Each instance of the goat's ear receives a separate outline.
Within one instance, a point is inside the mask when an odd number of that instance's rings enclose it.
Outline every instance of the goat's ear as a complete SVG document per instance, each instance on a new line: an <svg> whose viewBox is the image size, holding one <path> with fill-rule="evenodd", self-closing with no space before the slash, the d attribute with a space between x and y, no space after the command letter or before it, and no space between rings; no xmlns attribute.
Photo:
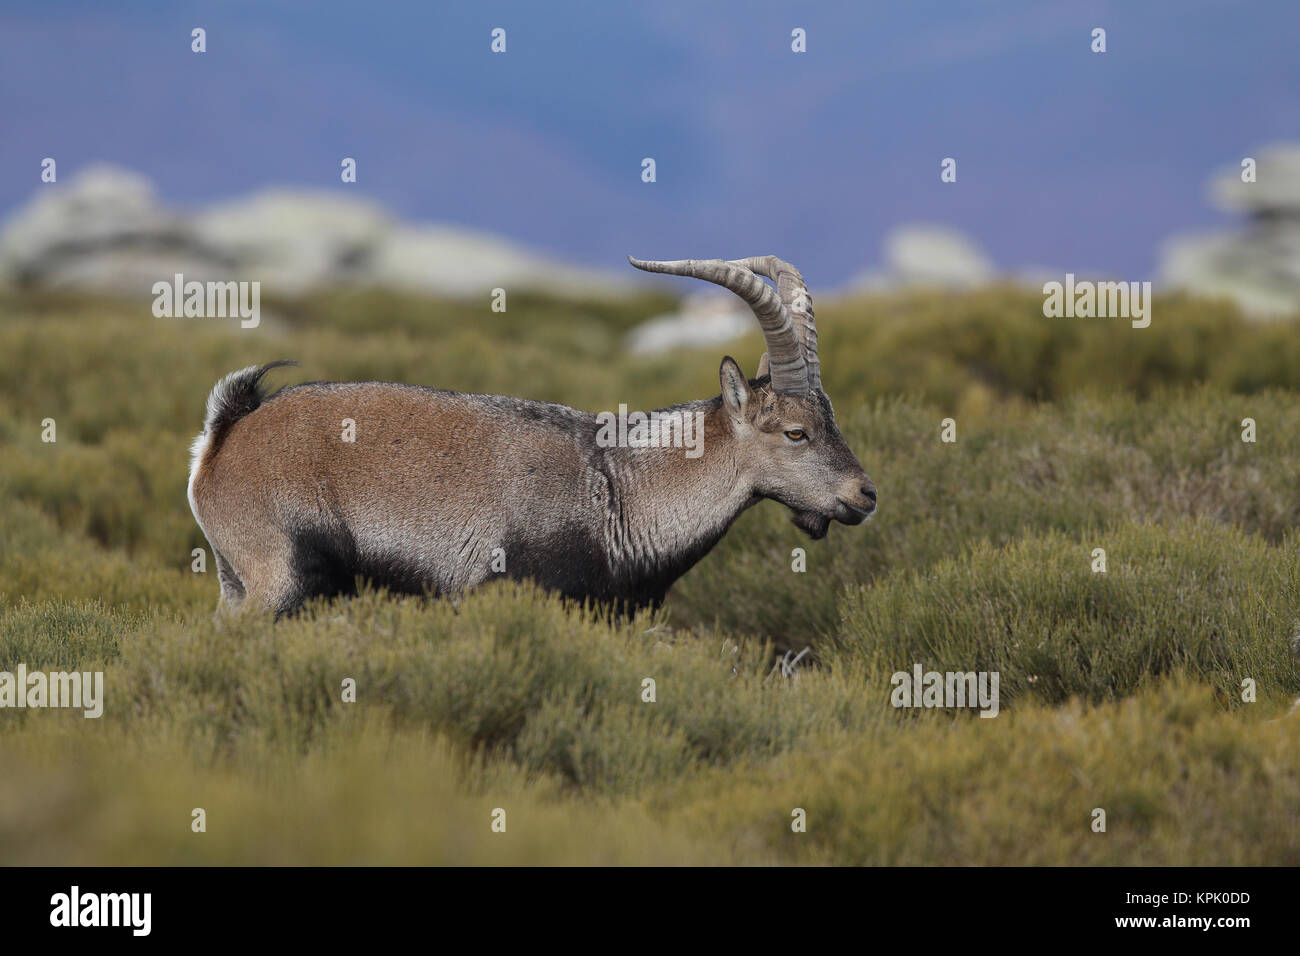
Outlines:
<svg viewBox="0 0 1300 956"><path fill-rule="evenodd" d="M765 351L762 355L759 361L755 378L761 378L770 375L770 361L769 354Z"/></svg>
<svg viewBox="0 0 1300 956"><path fill-rule="evenodd" d="M726 356L721 362L719 374L723 403L733 421L740 422L746 419L750 400L753 396L753 392L746 377L732 356Z"/></svg>

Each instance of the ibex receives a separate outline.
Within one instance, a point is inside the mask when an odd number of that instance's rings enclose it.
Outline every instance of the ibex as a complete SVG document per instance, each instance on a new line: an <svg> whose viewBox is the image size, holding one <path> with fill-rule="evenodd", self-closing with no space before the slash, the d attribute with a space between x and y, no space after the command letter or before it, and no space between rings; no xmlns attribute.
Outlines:
<svg viewBox="0 0 1300 956"><path fill-rule="evenodd" d="M763 330L767 348L751 381L729 355L720 365L721 396L660 410L665 419L692 413L703 425L702 446L693 458L678 447L618 447L599 439L598 416L556 404L388 383L307 383L264 394L262 376L285 361L234 372L219 382L208 397L204 430L193 443L187 498L215 556L223 607L250 603L287 615L312 596L353 592L358 578L404 593L455 594L496 576L528 578L569 598L611 605L619 612L660 605L671 585L710 551L741 512L768 497L794 510L793 522L815 539L823 538L831 521L858 525L875 511L877 491L839 431L821 382L813 308L803 277L792 265L770 255L741 260L628 261L645 271L695 277L726 287L747 302Z"/></svg>

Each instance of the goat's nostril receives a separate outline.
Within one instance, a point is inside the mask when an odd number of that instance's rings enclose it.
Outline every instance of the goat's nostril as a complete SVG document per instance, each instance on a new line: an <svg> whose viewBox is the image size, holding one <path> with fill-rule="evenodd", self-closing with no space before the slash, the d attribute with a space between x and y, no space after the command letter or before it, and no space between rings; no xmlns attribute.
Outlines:
<svg viewBox="0 0 1300 956"><path fill-rule="evenodd" d="M877 500L877 492L874 486L869 485L862 487L861 491L865 498L874 506Z"/></svg>

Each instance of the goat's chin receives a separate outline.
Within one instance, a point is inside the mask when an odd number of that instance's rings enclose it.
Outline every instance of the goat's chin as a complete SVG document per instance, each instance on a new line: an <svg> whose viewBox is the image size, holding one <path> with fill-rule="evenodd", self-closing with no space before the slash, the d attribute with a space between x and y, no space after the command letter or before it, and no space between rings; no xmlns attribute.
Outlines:
<svg viewBox="0 0 1300 956"><path fill-rule="evenodd" d="M792 522L798 527L804 531L814 540L819 540L825 537L831 520L818 512L808 511L796 511L792 517Z"/></svg>

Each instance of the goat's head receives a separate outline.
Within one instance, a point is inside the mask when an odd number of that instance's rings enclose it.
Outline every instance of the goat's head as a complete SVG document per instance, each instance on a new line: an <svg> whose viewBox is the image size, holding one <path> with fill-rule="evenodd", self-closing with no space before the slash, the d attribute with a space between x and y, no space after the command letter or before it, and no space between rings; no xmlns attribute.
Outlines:
<svg viewBox="0 0 1300 956"><path fill-rule="evenodd" d="M795 511L793 522L814 538L823 538L832 519L851 526L861 523L876 510L876 489L836 426L830 401L822 389L813 308L803 276L792 265L771 255L731 261L715 260L644 261L628 257L632 265L646 271L696 277L723 286L747 301L762 328L767 348L759 363L756 379L751 383L731 356L724 357L719 371L723 405L734 441L734 453L738 469L751 480L756 494L781 502ZM773 280L776 289L766 284L760 276Z"/></svg>

